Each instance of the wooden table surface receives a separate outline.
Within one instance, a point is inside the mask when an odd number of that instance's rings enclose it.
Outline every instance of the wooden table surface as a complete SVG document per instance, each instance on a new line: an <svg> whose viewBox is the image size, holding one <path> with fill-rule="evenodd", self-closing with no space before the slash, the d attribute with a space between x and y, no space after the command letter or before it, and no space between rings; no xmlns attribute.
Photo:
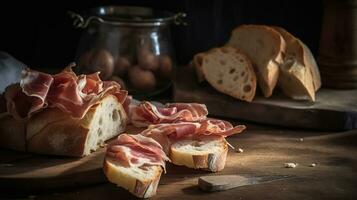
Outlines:
<svg viewBox="0 0 357 200"><path fill-rule="evenodd" d="M225 169L217 174L235 174L248 176L293 175L295 178L256 185L245 186L222 192L208 193L199 190L196 179L203 175L215 175L210 173L172 165L168 165L166 174L162 176L157 194L153 199L206 199L290 199L357 199L357 186L357 130L345 132L315 132L304 130L289 130L276 127L254 125L245 123L249 128L243 133L231 137L227 140L236 148L241 148L245 151L241 154L230 149ZM108 182L98 184L68 189L61 189L47 190L31 194L23 194L19 190L15 197L22 199L133 199L134 197L124 190ZM299 164L296 168L284 168L285 162L294 162ZM310 167L311 163L316 163L316 167Z"/></svg>

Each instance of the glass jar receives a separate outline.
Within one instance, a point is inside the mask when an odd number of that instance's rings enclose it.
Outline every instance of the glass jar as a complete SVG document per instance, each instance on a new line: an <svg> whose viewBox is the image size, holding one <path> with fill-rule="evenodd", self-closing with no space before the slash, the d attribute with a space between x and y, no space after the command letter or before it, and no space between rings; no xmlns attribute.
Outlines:
<svg viewBox="0 0 357 200"><path fill-rule="evenodd" d="M183 19L184 13L173 14L166 11L159 11L149 8L125 6L108 6L106 7L100 7L90 10L87 17L71 12L75 26L84 29L77 51L76 60L78 66L76 70L80 73L89 73L100 71L100 75L103 80L112 80L116 81L132 95L138 98L143 97L149 97L157 94L169 88L172 83L172 78L176 69L175 55L171 39L170 24L184 24Z"/></svg>

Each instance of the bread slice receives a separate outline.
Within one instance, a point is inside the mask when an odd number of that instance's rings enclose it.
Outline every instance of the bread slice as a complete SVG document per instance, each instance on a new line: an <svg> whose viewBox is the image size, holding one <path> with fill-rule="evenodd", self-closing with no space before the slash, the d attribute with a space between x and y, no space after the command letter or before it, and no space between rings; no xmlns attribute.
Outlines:
<svg viewBox="0 0 357 200"><path fill-rule="evenodd" d="M105 174L109 181L121 187L122 187L130 192L134 195L140 198L148 198L154 196L156 193L157 187L163 170L161 166L156 166L134 167L124 167L118 163L114 160L107 157L104 161L103 169Z"/></svg>
<svg viewBox="0 0 357 200"><path fill-rule="evenodd" d="M214 49L205 54L203 58L202 66L201 66L204 77L214 88L221 92L229 95L235 98L250 102L252 101L255 95L256 87L256 76L254 70L250 61L248 57L243 53L237 49L228 47Z"/></svg>
<svg viewBox="0 0 357 200"><path fill-rule="evenodd" d="M304 99L308 100L315 101L315 92L320 88L321 84L321 80L318 68L311 52L305 44L284 29L280 27L272 27L275 29L281 34L286 42L286 51L284 60L284 64L280 68L280 74L278 82L279 86L286 95L294 99Z"/></svg>
<svg viewBox="0 0 357 200"><path fill-rule="evenodd" d="M237 48L246 53L252 61L253 65L256 69L256 73L259 85L265 97L271 96L276 85L278 79L279 73L279 65L283 63L283 55L285 51L285 42L281 35L274 29L270 27L261 25L241 25L232 31L231 37L226 45Z"/></svg>
<svg viewBox="0 0 357 200"><path fill-rule="evenodd" d="M124 131L126 125L127 117L123 107L113 95L107 95L97 104L91 107L90 109L82 119L75 119L56 108L48 108L32 116L28 122L27 129L27 151L37 153L55 155L74 156L78 157L87 155L94 151L104 144L105 141L115 136Z"/></svg>
<svg viewBox="0 0 357 200"><path fill-rule="evenodd" d="M199 139L185 139L174 142L171 146L169 156L173 164L185 166L191 168L198 169L202 169L214 172L220 171L224 169L228 150L227 141L222 137L205 136Z"/></svg>

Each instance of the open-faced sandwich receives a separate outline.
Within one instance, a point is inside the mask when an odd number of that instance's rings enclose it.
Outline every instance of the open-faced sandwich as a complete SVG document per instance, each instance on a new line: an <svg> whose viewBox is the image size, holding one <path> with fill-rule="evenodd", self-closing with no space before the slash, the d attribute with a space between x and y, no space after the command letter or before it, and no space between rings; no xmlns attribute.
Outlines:
<svg viewBox="0 0 357 200"><path fill-rule="evenodd" d="M216 172L224 169L229 145L225 138L233 134L242 132L246 127L242 125L233 127L228 121L207 118L208 111L205 105L196 103L174 103L158 106L146 101L131 104L126 91L121 89L116 82L100 80L99 73L77 76L69 66L60 73L53 75L40 72L27 68L23 70L20 83L10 85L0 97L0 147L43 154L81 157L89 154L103 145L107 140L119 135L116 140L109 142L103 164L104 173L110 182L124 188L136 196L142 198L147 198L155 195L162 172L166 172L165 167L165 162L170 160L173 164ZM128 122L137 127L144 128L138 135L122 134Z"/></svg>
<svg viewBox="0 0 357 200"><path fill-rule="evenodd" d="M103 144L107 140L116 136L120 133L124 131L126 125L127 117L124 107L127 97L127 91L121 90L120 85L112 81L101 81L98 73L77 76L72 70L73 64L57 74L52 75L32 70L28 68L23 70L20 83L13 84L7 87L3 95L0 118L0 147L43 154L71 156L81 157L89 154L94 151Z"/></svg>
<svg viewBox="0 0 357 200"><path fill-rule="evenodd" d="M165 160L169 160L174 164L196 169L200 169L215 172L223 170L225 167L229 144L225 138L231 135L242 132L246 127L243 125L233 127L228 121L207 118L208 111L205 105L196 103L173 103L162 106L156 106L148 101L144 101L136 105L132 104L129 108L129 115L130 121L134 126L147 128L137 135L130 135L124 134L120 135L116 141L108 147L103 169L109 181L114 183L128 190L137 197L147 198L155 194Z"/></svg>
<svg viewBox="0 0 357 200"><path fill-rule="evenodd" d="M165 169L165 161L169 160L164 153L160 144L151 138L139 134L135 135L122 134L108 146L106 155L103 166L103 170L109 181L127 190L137 197L144 198L150 197L156 194L157 187L162 173Z"/></svg>

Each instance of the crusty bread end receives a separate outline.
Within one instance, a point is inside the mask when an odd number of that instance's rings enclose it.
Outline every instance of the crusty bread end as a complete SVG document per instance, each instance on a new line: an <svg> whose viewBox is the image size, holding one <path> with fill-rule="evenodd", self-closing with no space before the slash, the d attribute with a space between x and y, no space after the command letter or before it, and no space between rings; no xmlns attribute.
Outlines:
<svg viewBox="0 0 357 200"><path fill-rule="evenodd" d="M320 75L315 61L310 51L305 44L284 29L280 27L272 27L276 30L281 34L286 42L286 51L285 53L284 64L280 65L279 86L286 95L291 97L294 99L304 99L308 100L315 101L315 92L320 88L321 84Z"/></svg>
<svg viewBox="0 0 357 200"><path fill-rule="evenodd" d="M0 116L0 147L19 151L26 151L26 137L25 133L26 123L25 119L24 121L15 120L10 114L6 113L1 113Z"/></svg>

